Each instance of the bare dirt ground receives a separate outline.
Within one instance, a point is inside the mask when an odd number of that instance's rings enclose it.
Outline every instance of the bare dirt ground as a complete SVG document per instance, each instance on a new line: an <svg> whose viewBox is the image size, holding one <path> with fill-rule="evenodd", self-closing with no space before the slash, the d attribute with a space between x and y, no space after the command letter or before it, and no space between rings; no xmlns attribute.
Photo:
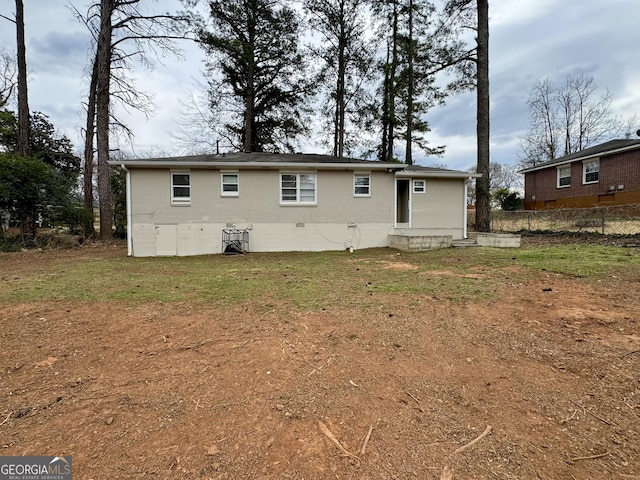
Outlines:
<svg viewBox="0 0 640 480"><path fill-rule="evenodd" d="M300 311L277 301L224 308L158 302L135 306L125 303L52 302L0 305L0 455L72 455L76 479L333 479L640 479L640 278L591 283L572 277L548 273L525 283L512 283L506 271L504 284L493 299L459 303L432 295L379 294L376 307ZM11 254L2 259L4 279L32 262L61 262L68 255L108 256L125 254L122 248ZM445 270L428 273L434 278L453 274ZM479 269L472 273L481 281L486 271Z"/></svg>

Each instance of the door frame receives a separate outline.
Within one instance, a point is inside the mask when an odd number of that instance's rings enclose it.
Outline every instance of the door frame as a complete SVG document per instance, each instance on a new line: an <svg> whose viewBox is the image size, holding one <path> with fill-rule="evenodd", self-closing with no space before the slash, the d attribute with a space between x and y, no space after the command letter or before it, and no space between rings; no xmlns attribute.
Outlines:
<svg viewBox="0 0 640 480"><path fill-rule="evenodd" d="M411 228L411 205L412 197L411 186L412 178L395 178L395 195L394 224L396 228Z"/></svg>

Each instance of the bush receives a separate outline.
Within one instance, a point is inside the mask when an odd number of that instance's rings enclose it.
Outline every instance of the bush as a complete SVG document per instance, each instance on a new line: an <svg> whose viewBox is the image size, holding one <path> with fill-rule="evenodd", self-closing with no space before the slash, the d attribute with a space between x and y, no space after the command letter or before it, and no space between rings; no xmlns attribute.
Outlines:
<svg viewBox="0 0 640 480"><path fill-rule="evenodd" d="M520 196L518 192L513 192L506 188L502 188L497 190L493 193L493 199L497 202L501 209L507 211L511 211L522 210L524 207L523 199Z"/></svg>
<svg viewBox="0 0 640 480"><path fill-rule="evenodd" d="M62 227L67 229L69 234L88 236L89 232L91 232L94 219L92 211L79 205L69 204L55 208L51 219L51 225L58 228Z"/></svg>

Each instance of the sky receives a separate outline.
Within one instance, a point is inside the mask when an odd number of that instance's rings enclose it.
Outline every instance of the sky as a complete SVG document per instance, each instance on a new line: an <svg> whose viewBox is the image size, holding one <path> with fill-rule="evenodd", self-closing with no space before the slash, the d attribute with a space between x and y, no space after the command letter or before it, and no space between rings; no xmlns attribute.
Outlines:
<svg viewBox="0 0 640 480"><path fill-rule="evenodd" d="M640 33L637 22L640 17L640 2L636 0L490 0L491 160L506 165L515 165L521 156L520 140L528 130L526 99L534 83L546 77L560 82L569 74L584 74L592 76L602 92L608 89L613 95L612 113L628 118L640 113L640 54L638 48ZM29 74L29 109L47 114L59 133L69 137L79 153L82 145L80 132L85 120L82 104L86 99L88 82L86 72L89 61L89 36L84 26L73 17L66 0L25 0L26 51ZM182 42L183 59L168 57L156 62L152 71L135 68L131 73L136 79L138 88L151 95L155 104L154 113L148 117L134 111L120 111L119 115L135 133L134 144L121 146L141 157L176 153L178 146L172 134L185 110L184 101L203 79L204 55L194 43ZM476 164L475 93L470 92L448 98L446 105L430 111L426 118L432 129L427 141L433 145L447 145L444 157L417 158L417 163L425 165L435 164L458 170L466 170ZM0 48L15 52L15 31L12 23L0 18ZM180 0L146 0L152 3L154 11L175 11L181 9ZM14 17L14 1L4 0L0 3L0 14ZM320 152L322 147L306 141L300 147L303 152ZM87 4L83 0L74 0L74 4L81 12Z"/></svg>

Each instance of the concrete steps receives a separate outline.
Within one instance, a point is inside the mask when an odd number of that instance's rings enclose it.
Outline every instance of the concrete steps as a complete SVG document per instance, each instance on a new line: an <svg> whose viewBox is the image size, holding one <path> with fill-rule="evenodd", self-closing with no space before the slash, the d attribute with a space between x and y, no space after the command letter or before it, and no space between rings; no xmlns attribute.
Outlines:
<svg viewBox="0 0 640 480"><path fill-rule="evenodd" d="M464 239L452 240L451 245L452 247L461 248L477 247L479 246L475 238L467 238L469 239Z"/></svg>

